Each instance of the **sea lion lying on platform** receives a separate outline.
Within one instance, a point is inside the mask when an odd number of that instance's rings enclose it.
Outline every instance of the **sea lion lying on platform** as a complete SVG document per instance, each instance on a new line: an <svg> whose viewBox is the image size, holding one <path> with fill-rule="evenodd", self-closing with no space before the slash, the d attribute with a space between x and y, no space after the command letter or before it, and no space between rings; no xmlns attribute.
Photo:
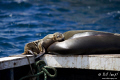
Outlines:
<svg viewBox="0 0 120 80"><path fill-rule="evenodd" d="M31 42L26 44L24 48L24 53L21 54L32 54L38 56L39 54L39 56L45 53L47 48L52 44L55 42L59 41L63 41L64 39L64 35L61 33L57 32L53 34L50 34L46 36L42 39Z"/></svg>
<svg viewBox="0 0 120 80"><path fill-rule="evenodd" d="M87 30L83 31L85 30L80 31L80 30L78 31L72 31L64 33L65 34L64 36L66 40L65 40L61 42L56 42L49 46L47 50L49 53L60 54L64 54L62 55L68 54L66 55L71 54L100 54L110 52L119 51L120 53L120 36L112 33L103 32L99 31L90 31L92 30L88 31L90 30L86 31Z"/></svg>
<svg viewBox="0 0 120 80"><path fill-rule="evenodd" d="M75 34L71 37L68 39L77 38L89 36L102 36L115 35L113 33L109 33L101 32L82 32L84 33L79 33Z"/></svg>
<svg viewBox="0 0 120 80"><path fill-rule="evenodd" d="M82 37L82 36L80 36L81 35L86 33L88 33L87 35L83 35L83 36L88 36L91 35L91 33L89 34L89 32L92 32L92 35L94 35L94 34L105 34L108 33L108 35L111 35L112 34L112 35L115 35L113 33L109 33L109 32L103 32L103 31L95 31L95 30L72 30L72 31L67 31L67 32L65 32L63 34L64 35L64 40L66 40L69 39L70 37L73 37L73 35L78 34L78 33L82 33L79 35L79 37ZM93 32L96 32L96 33ZM94 33L94 34L93 34Z"/></svg>

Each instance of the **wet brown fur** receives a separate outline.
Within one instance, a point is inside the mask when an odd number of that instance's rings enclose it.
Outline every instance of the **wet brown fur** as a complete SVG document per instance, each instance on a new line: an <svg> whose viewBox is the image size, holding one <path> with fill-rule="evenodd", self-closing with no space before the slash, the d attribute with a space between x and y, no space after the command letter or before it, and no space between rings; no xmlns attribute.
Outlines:
<svg viewBox="0 0 120 80"><path fill-rule="evenodd" d="M31 42L26 44L24 48L24 53L21 54L30 54L29 50L30 50L36 55L40 53L41 51L42 53L44 48L46 50L49 46L55 42L60 41L62 41L64 38L63 34L56 32L58 33L50 34L46 36L42 39Z"/></svg>

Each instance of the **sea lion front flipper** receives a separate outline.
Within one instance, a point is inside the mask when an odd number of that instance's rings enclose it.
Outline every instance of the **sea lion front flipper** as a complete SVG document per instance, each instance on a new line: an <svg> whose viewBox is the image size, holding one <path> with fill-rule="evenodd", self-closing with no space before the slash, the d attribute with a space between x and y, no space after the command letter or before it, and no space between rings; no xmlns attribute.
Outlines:
<svg viewBox="0 0 120 80"><path fill-rule="evenodd" d="M32 55L36 55L35 52L30 51L32 50L28 50L30 54L31 52Z"/></svg>

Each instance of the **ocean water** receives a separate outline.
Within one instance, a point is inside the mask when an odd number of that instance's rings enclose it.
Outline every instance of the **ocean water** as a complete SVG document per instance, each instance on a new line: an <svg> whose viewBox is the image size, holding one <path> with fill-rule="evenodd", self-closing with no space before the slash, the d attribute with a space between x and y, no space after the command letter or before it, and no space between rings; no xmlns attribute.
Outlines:
<svg viewBox="0 0 120 80"><path fill-rule="evenodd" d="M56 32L60 32L62 33L71 30L94 30L110 32L115 33L120 33L120 0L0 0L0 57L3 57L12 55L19 54L23 53L25 44L32 41L40 39L49 34Z"/></svg>

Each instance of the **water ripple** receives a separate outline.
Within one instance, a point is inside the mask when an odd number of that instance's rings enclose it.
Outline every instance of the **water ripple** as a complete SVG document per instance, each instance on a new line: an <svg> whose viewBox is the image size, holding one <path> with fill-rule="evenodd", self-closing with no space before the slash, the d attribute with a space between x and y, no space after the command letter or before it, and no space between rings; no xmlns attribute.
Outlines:
<svg viewBox="0 0 120 80"><path fill-rule="evenodd" d="M29 8L32 6L31 4L23 2L19 3L15 2L6 2L0 1L0 9L11 10L17 10L17 11ZM9 5L9 6L8 7L8 5Z"/></svg>

